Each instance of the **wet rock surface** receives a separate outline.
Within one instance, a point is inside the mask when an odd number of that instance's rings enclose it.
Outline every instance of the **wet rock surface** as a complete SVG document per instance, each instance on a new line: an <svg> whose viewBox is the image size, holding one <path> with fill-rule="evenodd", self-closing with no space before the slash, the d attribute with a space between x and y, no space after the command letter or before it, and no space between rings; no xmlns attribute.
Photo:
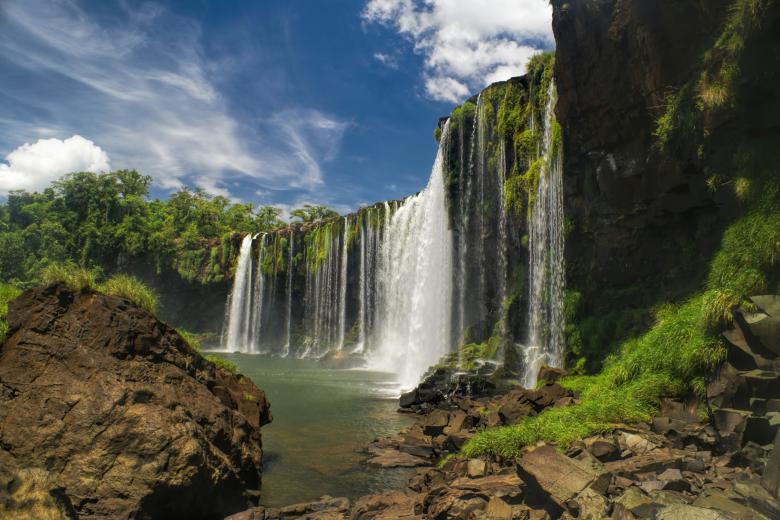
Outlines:
<svg viewBox="0 0 780 520"><path fill-rule="evenodd" d="M248 506L259 491L262 466L260 427L272 420L265 394L248 380L213 365L191 349L174 330L125 299L89 292L74 292L59 284L26 292L9 306L9 337L0 350L0 499L9 507L19 486L25 486L25 475L33 467L46 474L43 492L55 497L62 511L74 518L218 518Z"/></svg>

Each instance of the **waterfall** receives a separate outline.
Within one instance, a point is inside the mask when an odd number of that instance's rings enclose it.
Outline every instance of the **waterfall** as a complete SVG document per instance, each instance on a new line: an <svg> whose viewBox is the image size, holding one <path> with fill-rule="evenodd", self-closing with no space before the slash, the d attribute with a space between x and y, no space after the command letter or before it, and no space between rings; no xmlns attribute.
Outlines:
<svg viewBox="0 0 780 520"><path fill-rule="evenodd" d="M294 242L294 230L292 226L290 226L290 232L288 256L287 269L286 295L287 299L286 306L286 328L285 332L286 340L281 355L284 357L288 357L290 352L291 336L292 308L292 290L293 286L292 282L293 276L293 264Z"/></svg>
<svg viewBox="0 0 780 520"><path fill-rule="evenodd" d="M251 272L252 266L251 251L253 239L251 235L246 235L242 240L232 289L229 301L228 326L225 346L231 351L245 351L248 347L248 332L250 319L251 297Z"/></svg>
<svg viewBox="0 0 780 520"><path fill-rule="evenodd" d="M261 347L260 342L262 330L264 293L265 286L262 266L266 248L265 239L268 234L264 233L260 237L260 244L258 250L258 255L257 264L255 268L254 282L253 284L254 288L252 300L251 326L250 351L254 353L260 352Z"/></svg>
<svg viewBox="0 0 780 520"><path fill-rule="evenodd" d="M374 366L397 373L401 388L413 387L428 368L451 350L452 258L452 239L445 198L443 165L444 147L448 141L449 121L445 125L428 186L418 194L405 200L390 220L382 246L389 249L384 256L390 264L380 270L382 290L378 307L379 336L372 357Z"/></svg>
<svg viewBox="0 0 780 520"><path fill-rule="evenodd" d="M365 349L366 341L366 310L365 306L366 298L366 281L367 277L366 272L366 250L365 227L365 222L361 227L360 252L360 267L359 290L359 342L357 350L361 352Z"/></svg>
<svg viewBox="0 0 780 520"><path fill-rule="evenodd" d="M341 255L341 264L339 278L340 283L339 292L339 337L338 348L343 349L346 332L346 309L348 266L348 250L349 222L346 216L342 221L344 222L341 240L342 244Z"/></svg>
<svg viewBox="0 0 780 520"><path fill-rule="evenodd" d="M539 367L545 364L558 367L563 366L564 341L564 316L563 309L565 274L564 259L564 234L562 172L562 150L555 142L555 116L554 112L557 95L554 83L551 83L548 93L548 101L545 108L544 129L541 152L544 162L541 170L529 225L530 263L529 268L529 336L526 351L525 386L530 387L535 385Z"/></svg>

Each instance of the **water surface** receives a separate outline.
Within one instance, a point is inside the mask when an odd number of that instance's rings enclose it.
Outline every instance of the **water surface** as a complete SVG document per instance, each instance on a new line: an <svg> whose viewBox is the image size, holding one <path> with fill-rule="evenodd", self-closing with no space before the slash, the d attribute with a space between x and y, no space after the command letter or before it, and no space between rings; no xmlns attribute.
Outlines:
<svg viewBox="0 0 780 520"><path fill-rule="evenodd" d="M363 458L357 450L378 436L392 434L409 425L412 419L397 412L397 400L392 397L397 386L391 374L358 370L325 370L318 367L316 361L241 354L219 354L238 365L241 373L254 381L257 386L265 391L271 404L273 422L262 429L264 456L264 466L261 505L279 506L318 498L324 494L354 498L363 494L403 487L409 476L409 470L381 470L360 465Z"/></svg>

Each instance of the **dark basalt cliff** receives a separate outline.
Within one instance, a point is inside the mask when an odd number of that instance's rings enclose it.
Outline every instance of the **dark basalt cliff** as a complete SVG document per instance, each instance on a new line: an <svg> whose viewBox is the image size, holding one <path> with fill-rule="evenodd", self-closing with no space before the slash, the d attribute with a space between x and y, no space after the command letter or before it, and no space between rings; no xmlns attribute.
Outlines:
<svg viewBox="0 0 780 520"><path fill-rule="evenodd" d="M74 293L60 284L28 291L9 305L9 335L0 348L0 507L11 513L25 505L19 490L40 486L43 494L56 496L61 508L77 518L217 518L246 507L260 486L262 459L260 427L272 420L265 394L248 380L217 367L192 350L174 330L125 299L91 292ZM31 476L31 467L45 476Z"/></svg>
<svg viewBox="0 0 780 520"><path fill-rule="evenodd" d="M743 207L738 178L755 149L762 148L776 158L780 132L780 7L776 2L600 0L574 1L553 0L556 49L555 77L559 95L557 114L563 130L566 215L575 224L566 241L568 287L581 291L584 315L601 316L649 307L665 301L679 300L701 287L714 252L720 246L723 229ZM642 329L648 323L635 316L614 327L609 333L628 334Z"/></svg>

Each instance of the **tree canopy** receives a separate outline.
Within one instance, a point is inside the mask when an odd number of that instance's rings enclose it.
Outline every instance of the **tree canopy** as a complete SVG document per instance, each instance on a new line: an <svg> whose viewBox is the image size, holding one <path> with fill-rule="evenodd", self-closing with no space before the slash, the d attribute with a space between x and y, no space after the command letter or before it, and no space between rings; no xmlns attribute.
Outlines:
<svg viewBox="0 0 780 520"><path fill-rule="evenodd" d="M166 267L178 270L182 277L206 282L221 279L233 259L231 248L225 246L234 234L268 231L286 225L280 219L281 209L271 206L255 207L251 204L234 203L222 196L211 196L200 189L183 188L165 200L149 199L150 178L133 170L120 170L102 174L79 172L66 175L41 192L13 191L0 206L0 280L19 283L35 282L41 269L52 262L74 262L84 267L97 267L111 271L121 270L122 265L135 258L150 262L159 270ZM308 205L291 213L307 222L336 214L325 207Z"/></svg>

